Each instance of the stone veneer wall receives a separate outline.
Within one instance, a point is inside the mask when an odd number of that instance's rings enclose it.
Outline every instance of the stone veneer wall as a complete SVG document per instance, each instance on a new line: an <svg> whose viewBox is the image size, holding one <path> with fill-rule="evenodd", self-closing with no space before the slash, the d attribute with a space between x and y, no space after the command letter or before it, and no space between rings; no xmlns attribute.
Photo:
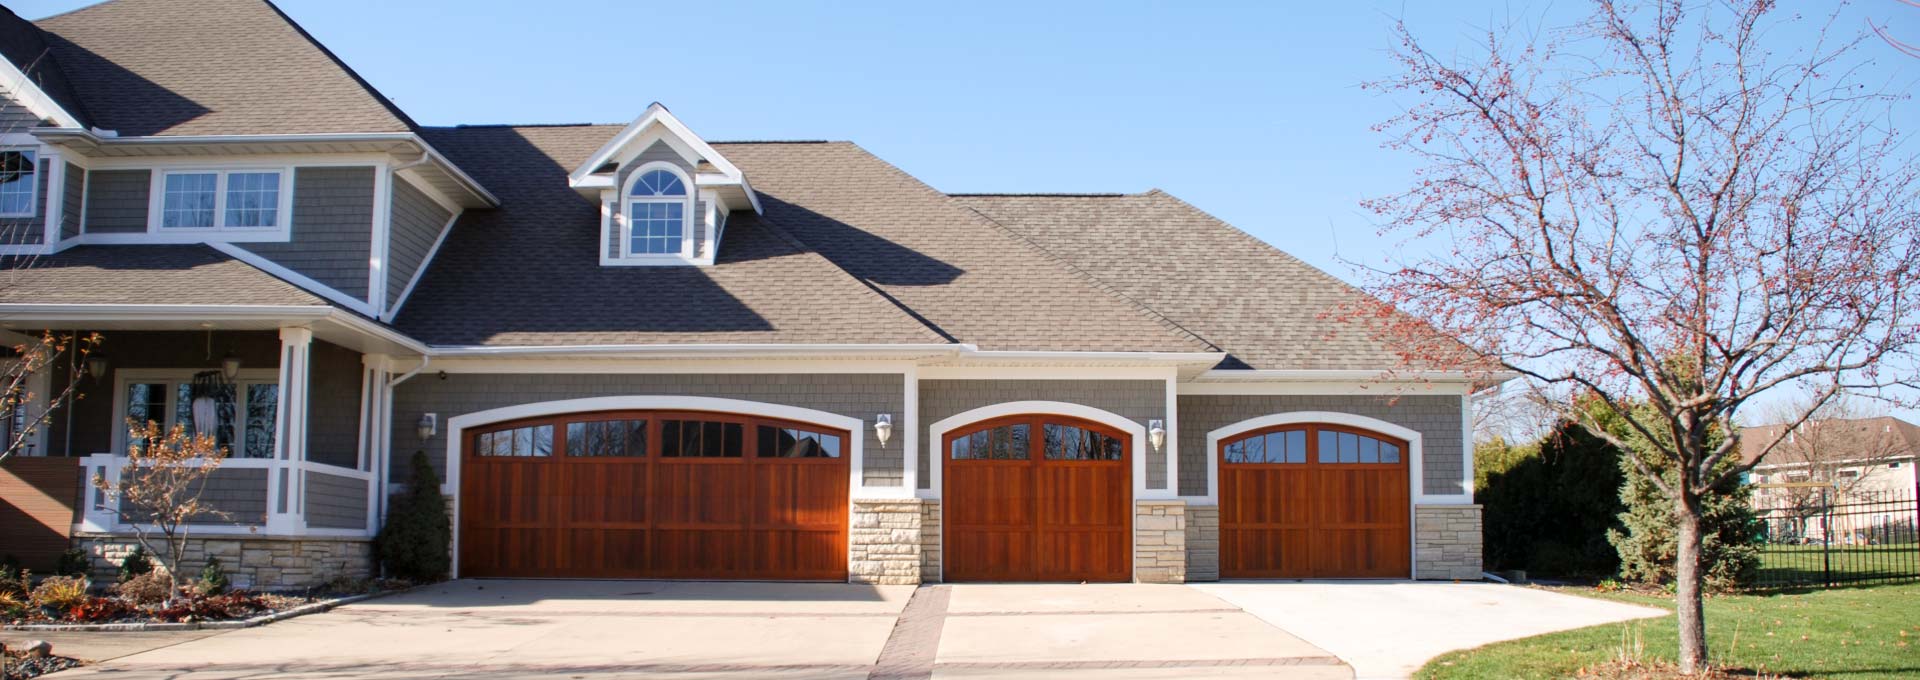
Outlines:
<svg viewBox="0 0 1920 680"><path fill-rule="evenodd" d="M921 540L921 583L941 582L943 578L942 571L943 567L941 501L928 499L922 501Z"/></svg>
<svg viewBox="0 0 1920 680"><path fill-rule="evenodd" d="M1181 500L1141 500L1135 502L1136 510L1134 521L1134 581L1141 583L1183 583L1187 580L1186 527L1186 503Z"/></svg>
<svg viewBox="0 0 1920 680"><path fill-rule="evenodd" d="M922 505L918 499L894 500L857 500L853 503L850 535L849 580L854 583L882 585L916 584L920 582L923 567L921 546L922 538Z"/></svg>
<svg viewBox="0 0 1920 680"><path fill-rule="evenodd" d="M1482 505L1423 505L1417 507L1415 513L1415 570L1417 578L1424 580L1480 580L1482 576Z"/></svg>
<svg viewBox="0 0 1920 680"><path fill-rule="evenodd" d="M322 584L336 577L364 578L373 575L372 543L364 539L328 538L287 538L240 536L189 538L181 568L189 577L197 576L209 556L217 557L235 586L261 590L301 588ZM102 534L81 534L74 537L73 544L85 552L91 563L91 577L97 582L111 583L117 577L119 564L139 543L131 537Z"/></svg>
<svg viewBox="0 0 1920 680"><path fill-rule="evenodd" d="M1220 579L1220 562L1219 507L1211 505L1187 505L1186 510L1186 542L1187 556L1186 575L1188 581L1216 581Z"/></svg>

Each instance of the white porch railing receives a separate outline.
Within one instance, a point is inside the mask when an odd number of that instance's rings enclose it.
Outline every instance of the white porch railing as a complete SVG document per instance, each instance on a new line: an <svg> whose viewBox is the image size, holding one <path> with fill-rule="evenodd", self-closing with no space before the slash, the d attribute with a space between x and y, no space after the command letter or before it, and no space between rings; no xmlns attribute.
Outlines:
<svg viewBox="0 0 1920 680"><path fill-rule="evenodd" d="M219 465L222 470L256 469L265 470L257 495L265 510L261 517L225 523L191 523L188 528L196 535L253 535L343 537L370 537L377 531L375 475L368 471L339 467L311 461L286 461L262 458L228 458ZM77 532L111 533L131 530L130 523L122 519L118 497L99 488L94 479L105 479L108 484L118 486L130 458L102 452L81 458L85 485L84 506ZM358 501L362 513L356 527L326 527L308 526L309 490L316 479L352 481L350 486L365 492Z"/></svg>

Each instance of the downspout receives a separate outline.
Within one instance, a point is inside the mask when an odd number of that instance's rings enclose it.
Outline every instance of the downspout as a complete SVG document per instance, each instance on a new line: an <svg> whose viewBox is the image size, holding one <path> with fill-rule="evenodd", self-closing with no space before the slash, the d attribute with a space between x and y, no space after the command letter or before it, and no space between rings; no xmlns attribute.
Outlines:
<svg viewBox="0 0 1920 680"><path fill-rule="evenodd" d="M388 512L390 499L389 483L391 464L391 455L390 446L393 405L392 393L394 388L425 370L431 361L431 356L422 354L421 363L413 369L387 381L385 387L387 394L383 405L387 415L385 425L385 431L380 435L387 439L389 445L382 446L385 459L376 472L376 490L378 494L377 513L383 524Z"/></svg>

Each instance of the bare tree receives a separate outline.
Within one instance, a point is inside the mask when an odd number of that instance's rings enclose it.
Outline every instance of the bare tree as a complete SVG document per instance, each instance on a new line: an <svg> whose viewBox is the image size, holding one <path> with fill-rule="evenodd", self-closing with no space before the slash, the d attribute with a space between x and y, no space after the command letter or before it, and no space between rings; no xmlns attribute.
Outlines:
<svg viewBox="0 0 1920 680"><path fill-rule="evenodd" d="M1874 33L1895 50L1905 55L1913 57L1920 58L1920 44L1913 44L1896 39L1887 28L1885 23L1875 24L1869 19L1868 24ZM1906 5L1911 8L1920 9L1920 0L1897 0L1895 1Z"/></svg>
<svg viewBox="0 0 1920 680"><path fill-rule="evenodd" d="M0 429L0 462L25 449L48 423L57 409L69 403L78 395L79 377L77 367L82 366L97 347L100 339L97 334L60 333L46 331L34 336L30 336L12 346L12 357L0 366L0 417L6 418ZM54 367L62 363L70 364L64 382L56 385L49 379L45 392L34 391L35 378L43 373L55 374Z"/></svg>
<svg viewBox="0 0 1920 680"><path fill-rule="evenodd" d="M96 476L94 485L118 500L120 520L133 529L137 542L164 565L174 586L169 591L170 601L182 584L181 560L186 553L191 524L228 518L227 514L201 499L207 481L220 466L228 453L210 434L190 434L181 423L164 430L156 422L129 423L129 459L117 484Z"/></svg>
<svg viewBox="0 0 1920 680"><path fill-rule="evenodd" d="M1781 388L1809 393L1811 408L1783 423L1798 428L1843 389L1899 399L1915 386L1920 342L1920 172L1906 134L1889 126L1902 95L1865 88L1852 68L1866 33L1834 41L1828 19L1814 40L1768 45L1770 30L1807 19L1776 16L1772 0L1738 0L1709 4L1662 0L1638 4L1593 0L1590 16L1571 27L1534 34L1490 28L1478 49L1442 55L1400 26L1397 76L1371 86L1408 100L1409 108L1383 125L1395 147L1424 162L1410 189L1368 203L1399 233L1450 239L1448 250L1374 272L1369 287L1382 303L1354 316L1392 339L1410 365L1513 371L1543 403L1623 451L1671 502L1678 538L1675 568L1680 670L1697 673L1707 662L1701 567L1702 498L1741 472L1763 457L1783 438L1742 441L1734 418L1751 400ZM1626 434L1601 426L1595 413L1618 419ZM1596 401L1599 409L1574 408L1577 397Z"/></svg>

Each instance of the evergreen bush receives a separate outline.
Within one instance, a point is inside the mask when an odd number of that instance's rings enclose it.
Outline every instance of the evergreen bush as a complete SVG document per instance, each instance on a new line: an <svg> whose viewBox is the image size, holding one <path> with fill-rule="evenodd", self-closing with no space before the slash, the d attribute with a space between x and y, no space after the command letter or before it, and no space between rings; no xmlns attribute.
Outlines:
<svg viewBox="0 0 1920 680"><path fill-rule="evenodd" d="M126 556L121 563L119 571L119 582L125 582L135 577L150 573L153 569L153 562L142 546L135 546Z"/></svg>
<svg viewBox="0 0 1920 680"><path fill-rule="evenodd" d="M405 493L394 501L376 541L376 550L380 561L389 576L417 582L429 582L445 579L451 568L451 525L445 499L440 492L440 480L424 451L417 451L411 458L411 473Z"/></svg>

